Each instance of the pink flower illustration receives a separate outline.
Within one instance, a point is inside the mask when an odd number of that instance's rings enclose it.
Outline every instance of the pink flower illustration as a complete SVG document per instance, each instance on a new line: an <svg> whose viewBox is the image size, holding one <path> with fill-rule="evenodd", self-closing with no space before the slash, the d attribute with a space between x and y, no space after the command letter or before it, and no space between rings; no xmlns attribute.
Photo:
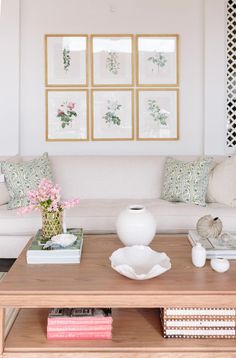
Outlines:
<svg viewBox="0 0 236 358"><path fill-rule="evenodd" d="M71 110L75 108L75 103L73 102L69 102L67 105L67 107Z"/></svg>
<svg viewBox="0 0 236 358"><path fill-rule="evenodd" d="M78 109L76 109L76 103L72 102L63 102L65 103L61 104L57 111L57 118L59 118L61 122L61 126L63 129L72 124L73 120L78 116Z"/></svg>

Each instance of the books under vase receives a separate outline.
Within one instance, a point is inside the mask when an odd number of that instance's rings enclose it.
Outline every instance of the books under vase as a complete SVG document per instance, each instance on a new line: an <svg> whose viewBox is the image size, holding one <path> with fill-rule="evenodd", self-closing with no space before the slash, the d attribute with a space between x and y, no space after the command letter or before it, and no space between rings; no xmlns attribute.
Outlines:
<svg viewBox="0 0 236 358"><path fill-rule="evenodd" d="M234 308L162 308L160 315L164 338L236 338L236 316Z"/></svg>
<svg viewBox="0 0 236 358"><path fill-rule="evenodd" d="M218 257L229 259L236 259L236 235L234 235L227 233L227 240L223 240L221 237L217 238L204 238L199 235L196 230L189 230L188 237L188 239L192 246L194 246L198 243L202 243L201 244L206 250L207 259L210 259Z"/></svg>
<svg viewBox="0 0 236 358"><path fill-rule="evenodd" d="M85 340L108 339L112 339L112 312L110 308L74 308L70 309L66 308L54 308L50 310L48 317L47 330L47 338L50 340Z"/></svg>
<svg viewBox="0 0 236 358"><path fill-rule="evenodd" d="M67 247L62 247L58 245L54 245L45 249L44 250L45 241L41 230L38 230L37 234L35 235L31 244L27 251L26 255L27 263L30 264L71 264L80 263L82 251L83 243L83 228L72 228L67 230L67 233L75 235L77 238L75 242L71 245Z"/></svg>

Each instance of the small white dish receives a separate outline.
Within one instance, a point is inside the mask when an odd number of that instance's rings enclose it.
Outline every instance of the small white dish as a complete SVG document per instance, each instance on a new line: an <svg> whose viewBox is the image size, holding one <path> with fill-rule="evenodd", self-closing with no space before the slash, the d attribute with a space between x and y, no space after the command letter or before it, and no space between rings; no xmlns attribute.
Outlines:
<svg viewBox="0 0 236 358"><path fill-rule="evenodd" d="M75 235L71 234L58 234L60 235L56 235L51 238L52 243L55 244L59 245L63 247L66 247L72 245L77 239L77 237Z"/></svg>
<svg viewBox="0 0 236 358"><path fill-rule="evenodd" d="M160 275L170 269L171 265L170 258L164 253L157 252L151 249L150 247L142 245L135 245L133 246L121 248L113 252L110 258L112 268L118 272L122 275L127 277L131 279L140 280L144 280L152 278Z"/></svg>
<svg viewBox="0 0 236 358"><path fill-rule="evenodd" d="M229 270L230 266L230 262L226 259L222 258L215 258L210 260L212 261L210 262L212 269L216 271L216 272L223 273Z"/></svg>

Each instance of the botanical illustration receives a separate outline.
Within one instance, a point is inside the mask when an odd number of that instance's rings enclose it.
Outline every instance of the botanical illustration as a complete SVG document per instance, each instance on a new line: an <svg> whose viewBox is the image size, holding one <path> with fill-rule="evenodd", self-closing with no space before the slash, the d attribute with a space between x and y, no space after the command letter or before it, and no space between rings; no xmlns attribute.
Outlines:
<svg viewBox="0 0 236 358"><path fill-rule="evenodd" d="M71 63L70 50L65 48L63 50L63 60L64 70L67 72L69 69Z"/></svg>
<svg viewBox="0 0 236 358"><path fill-rule="evenodd" d="M67 126L69 126L78 115L78 114L75 108L76 107L76 103L72 102L63 102L60 106L57 112L57 117L61 122L61 126L63 129Z"/></svg>
<svg viewBox="0 0 236 358"><path fill-rule="evenodd" d="M117 75L119 71L120 67L119 56L118 58L118 53L113 51L109 51L106 60L106 67L108 70L110 72L115 75Z"/></svg>
<svg viewBox="0 0 236 358"><path fill-rule="evenodd" d="M155 122L158 122L162 125L167 125L167 120L169 116L170 113L162 108L161 110L156 100L151 100L150 98L147 102L148 112Z"/></svg>
<svg viewBox="0 0 236 358"><path fill-rule="evenodd" d="M106 123L115 125L120 126L121 122L121 120L118 115L117 112L121 109L122 105L117 103L119 102L117 101L108 100L107 103L107 111L103 117L104 118Z"/></svg>
<svg viewBox="0 0 236 358"><path fill-rule="evenodd" d="M161 70L159 69L165 67L166 63L167 63L167 59L163 54L163 53L155 51L153 55L153 56L150 57L146 60L149 61L154 65L157 66L158 71ZM154 71L154 68L152 68L152 71Z"/></svg>

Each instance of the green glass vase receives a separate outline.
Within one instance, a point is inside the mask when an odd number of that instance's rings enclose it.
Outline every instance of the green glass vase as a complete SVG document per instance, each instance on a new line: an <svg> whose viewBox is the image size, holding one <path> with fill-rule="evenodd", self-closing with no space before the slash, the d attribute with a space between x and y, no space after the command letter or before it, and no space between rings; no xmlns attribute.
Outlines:
<svg viewBox="0 0 236 358"><path fill-rule="evenodd" d="M45 240L49 240L52 236L57 235L63 233L63 211L49 212L43 209L42 214L42 233Z"/></svg>

